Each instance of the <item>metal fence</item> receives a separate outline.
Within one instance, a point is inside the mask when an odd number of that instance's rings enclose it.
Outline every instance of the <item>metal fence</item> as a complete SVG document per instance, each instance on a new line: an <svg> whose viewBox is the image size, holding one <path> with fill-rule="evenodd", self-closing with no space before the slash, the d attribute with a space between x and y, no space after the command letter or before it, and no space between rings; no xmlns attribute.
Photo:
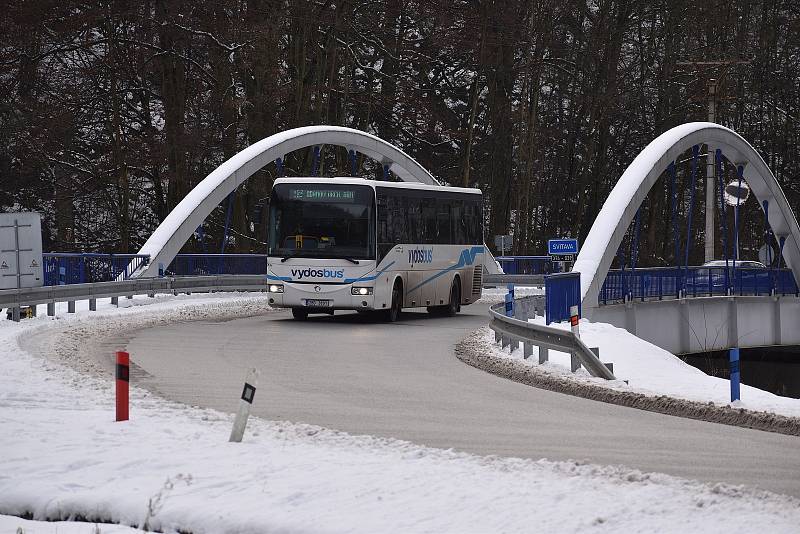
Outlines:
<svg viewBox="0 0 800 534"><path fill-rule="evenodd" d="M178 254L168 268L165 274L179 276L225 275L234 274L252 275L259 274L267 275L267 254Z"/></svg>
<svg viewBox="0 0 800 534"><path fill-rule="evenodd" d="M125 254L77 253L44 253L43 257L44 277L44 286L51 286L113 281L119 278L126 279L138 268L149 263L149 255Z"/></svg>
<svg viewBox="0 0 800 534"><path fill-rule="evenodd" d="M798 286L790 269L774 269L710 267L701 266L685 268L677 267L619 270L610 270L601 289L599 300L602 304L622 302L626 300L640 300L672 298L734 295L739 296L799 295Z"/></svg>

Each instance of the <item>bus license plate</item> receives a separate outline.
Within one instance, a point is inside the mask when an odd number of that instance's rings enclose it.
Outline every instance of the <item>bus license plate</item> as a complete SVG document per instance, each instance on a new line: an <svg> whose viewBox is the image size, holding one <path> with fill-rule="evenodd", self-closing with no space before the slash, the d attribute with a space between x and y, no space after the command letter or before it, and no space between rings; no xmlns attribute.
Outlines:
<svg viewBox="0 0 800 534"><path fill-rule="evenodd" d="M330 300L312 299L306 299L306 307L316 307L320 308L325 307L330 307Z"/></svg>

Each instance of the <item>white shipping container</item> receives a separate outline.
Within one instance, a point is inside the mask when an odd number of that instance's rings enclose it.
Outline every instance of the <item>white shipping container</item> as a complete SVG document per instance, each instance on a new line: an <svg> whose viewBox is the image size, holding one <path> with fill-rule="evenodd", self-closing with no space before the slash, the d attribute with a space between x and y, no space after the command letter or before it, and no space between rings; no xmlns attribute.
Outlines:
<svg viewBox="0 0 800 534"><path fill-rule="evenodd" d="M20 213L0 213L0 289L12 289L32 287L39 287L43 285L43 269L41 223L40 213L30 212Z"/></svg>

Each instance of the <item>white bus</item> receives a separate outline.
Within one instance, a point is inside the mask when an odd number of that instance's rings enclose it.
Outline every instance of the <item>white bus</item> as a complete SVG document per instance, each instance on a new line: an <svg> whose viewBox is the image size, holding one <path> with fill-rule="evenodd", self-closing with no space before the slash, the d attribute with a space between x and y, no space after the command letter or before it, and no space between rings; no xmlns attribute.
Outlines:
<svg viewBox="0 0 800 534"><path fill-rule="evenodd" d="M397 321L403 308L426 307L431 314L456 315L461 306L475 302L481 297L484 255L482 193L477 189L432 186L414 183L373 181L357 178L280 178L275 181L270 199L267 274L269 285L269 301L273 306L291 308L295 319L304 320L311 313L331 313L335 310L380 311L388 321Z"/></svg>

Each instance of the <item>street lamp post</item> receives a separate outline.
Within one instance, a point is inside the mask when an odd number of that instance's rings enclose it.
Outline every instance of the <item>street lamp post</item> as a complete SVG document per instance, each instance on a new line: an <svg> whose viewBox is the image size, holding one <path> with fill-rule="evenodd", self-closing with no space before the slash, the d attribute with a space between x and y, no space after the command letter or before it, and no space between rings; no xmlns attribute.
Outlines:
<svg viewBox="0 0 800 534"><path fill-rule="evenodd" d="M750 190L749 186L743 177L744 168L747 162L740 162L736 164L737 172L737 178L725 187L724 196L727 205L734 207L734 260L740 259L739 246L739 210L742 204L749 198Z"/></svg>

